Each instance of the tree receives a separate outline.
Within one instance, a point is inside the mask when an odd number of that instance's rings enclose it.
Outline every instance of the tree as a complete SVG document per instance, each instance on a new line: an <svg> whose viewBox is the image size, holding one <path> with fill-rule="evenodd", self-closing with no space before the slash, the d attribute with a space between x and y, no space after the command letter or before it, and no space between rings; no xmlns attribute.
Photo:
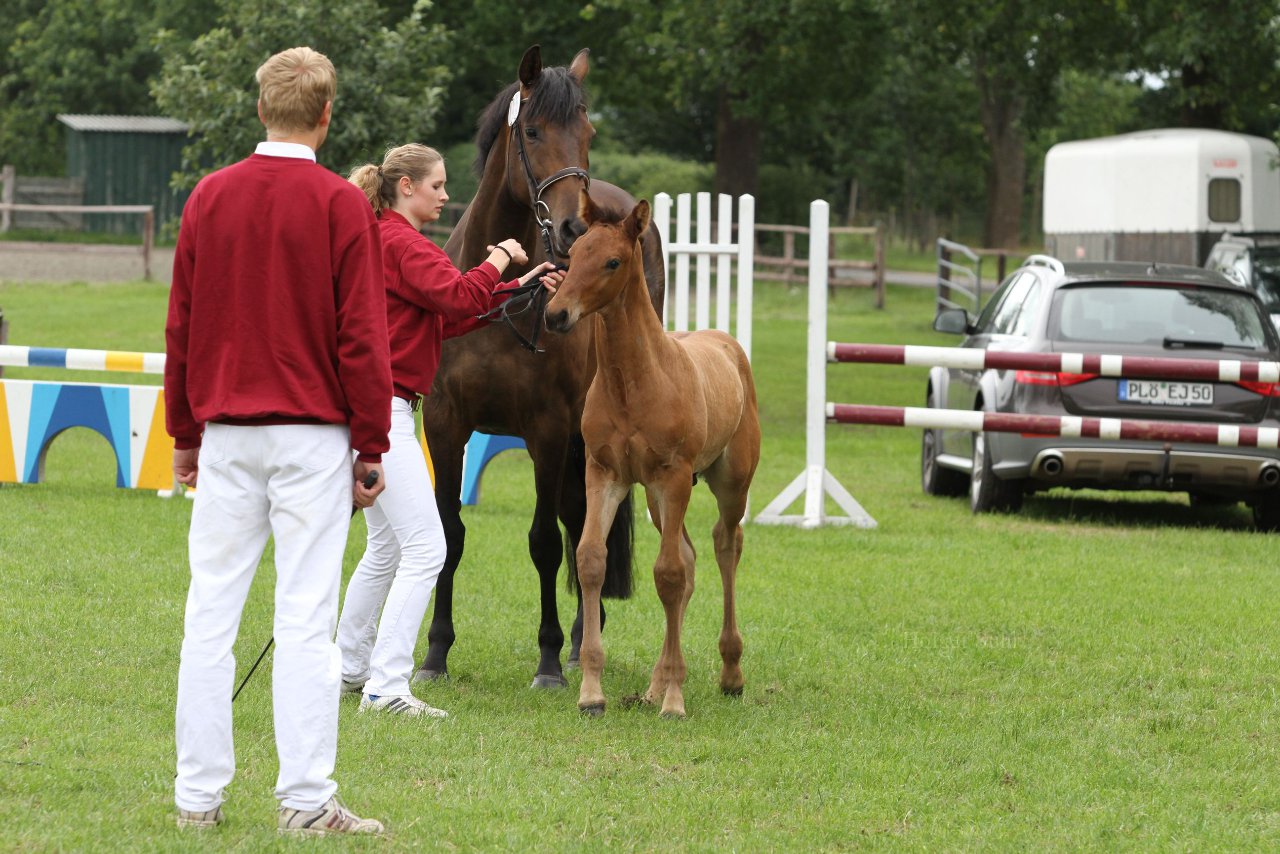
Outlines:
<svg viewBox="0 0 1280 854"><path fill-rule="evenodd" d="M148 79L161 66L148 41L160 25L181 26L189 32L209 22L208 6L174 0L48 0L44 2L19 2L5 15L13 24L0 37L0 161L13 163L21 173L61 174L65 168L64 128L54 119L58 113L126 114L154 115L156 111L148 90Z"/></svg>
<svg viewBox="0 0 1280 854"><path fill-rule="evenodd" d="M882 212L893 209L895 223L921 243L930 243L941 234L961 240L956 230L961 215L982 209L984 189L982 179L988 154L983 142L981 125L971 106L978 98L971 76L952 64L937 62L934 54L907 40L896 44L883 78L856 114L831 123L834 148L838 151L841 172L856 181L860 207ZM939 217L955 221L956 226L939 224ZM841 132L852 125L860 128L858 133Z"/></svg>
<svg viewBox="0 0 1280 854"><path fill-rule="evenodd" d="M669 117L691 120L714 140L715 190L732 194L755 193L764 152L775 142L785 149L824 136L820 121L831 113L826 107L847 107L872 86L880 70L884 39L883 19L872 0L813 0L804 4L786 0L723 0L717 3L632 4L624 0L603 0L595 5L610 10L625 9L629 15L614 51L625 52L620 74L605 84L615 104L649 115L648 127L662 129Z"/></svg>
<svg viewBox="0 0 1280 854"><path fill-rule="evenodd" d="M1280 3L1273 0L1150 0L1133 6L1130 19L1134 34L1130 65L1162 82L1149 92L1149 99L1162 105L1173 123L1188 127L1200 127L1270 135L1275 133L1280 113L1277 107L1280 83Z"/></svg>
<svg viewBox="0 0 1280 854"><path fill-rule="evenodd" d="M417 0L393 26L384 25L386 11L373 0L349 0L340 4L315 4L285 0L226 0L215 27L189 43L168 29L157 34L156 44L165 61L151 91L164 113L191 124L192 140L184 151L184 167L176 183L189 188L204 173L247 156L263 135L256 113L255 69L273 53L297 45L308 45L330 57L339 73L333 125L317 159L329 167L344 173L360 163L379 159L387 146L429 138L448 78L448 34L444 27L425 22L430 0Z"/></svg>
<svg viewBox="0 0 1280 854"><path fill-rule="evenodd" d="M1049 149L1060 142L1101 137L1130 132L1152 127L1151 119L1145 115L1139 106L1143 96L1143 84L1133 74L1069 69L1059 76L1053 100L1056 107L1052 123L1044 125L1028 144L1028 180L1031 187L1025 218L1029 235L1037 235L1042 231L1043 185L1044 159ZM1166 123L1158 120L1155 125Z"/></svg>
<svg viewBox="0 0 1280 854"><path fill-rule="evenodd" d="M1055 105L1056 82L1065 68L1104 68L1118 61L1126 28L1114 5L1094 0L959 0L943 3L932 0L906 0L893 6L903 32L970 75L978 93L976 107L988 149L986 207L984 242L987 246L1013 248L1020 243L1028 140L1038 129L1051 122Z"/></svg>
<svg viewBox="0 0 1280 854"><path fill-rule="evenodd" d="M567 65L581 48L591 48L591 71L586 83L593 90L601 66L609 64L612 45L618 38L611 25L613 17L577 0L544 0L533 5L522 0L489 0L479 4L471 0L436 0L428 18L450 25L457 60L450 64L454 74L441 109L437 140L442 147L472 139L477 117L497 93L516 80L518 64L526 49L534 44L541 44L543 61L548 65Z"/></svg>

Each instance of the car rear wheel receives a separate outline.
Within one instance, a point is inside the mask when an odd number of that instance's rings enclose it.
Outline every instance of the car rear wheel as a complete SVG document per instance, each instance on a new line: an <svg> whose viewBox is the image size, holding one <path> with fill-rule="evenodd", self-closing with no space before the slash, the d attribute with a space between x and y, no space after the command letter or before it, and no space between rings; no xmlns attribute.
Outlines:
<svg viewBox="0 0 1280 854"><path fill-rule="evenodd" d="M1021 507L1024 491L1021 483L1014 481L1003 481L996 477L992 469L990 451L984 432L975 432L973 439L973 459L969 492L972 513L1009 512L1017 511Z"/></svg>
<svg viewBox="0 0 1280 854"><path fill-rule="evenodd" d="M938 466L937 457L941 443L941 431L931 430L924 430L922 435L921 454L921 479L923 491L927 494L938 496L959 496L965 494L967 487L966 480L963 473ZM936 406L931 393L927 404L931 408Z"/></svg>
<svg viewBox="0 0 1280 854"><path fill-rule="evenodd" d="M1274 497L1266 497L1257 500L1253 505L1254 524L1259 531L1272 532L1280 530L1280 498Z"/></svg>

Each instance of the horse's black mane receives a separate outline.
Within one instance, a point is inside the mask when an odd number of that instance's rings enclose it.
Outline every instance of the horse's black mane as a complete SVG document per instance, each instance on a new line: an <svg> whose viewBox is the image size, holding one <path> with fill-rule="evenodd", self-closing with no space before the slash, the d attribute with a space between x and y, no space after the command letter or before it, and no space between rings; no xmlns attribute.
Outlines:
<svg viewBox="0 0 1280 854"><path fill-rule="evenodd" d="M551 67L543 69L528 101L521 106L520 119L543 119L557 125L568 125L585 102L585 90L565 67ZM476 174L481 175L491 149L500 134L506 130L509 103L519 84L514 82L504 89L482 112L478 120L476 137L477 155L473 167Z"/></svg>

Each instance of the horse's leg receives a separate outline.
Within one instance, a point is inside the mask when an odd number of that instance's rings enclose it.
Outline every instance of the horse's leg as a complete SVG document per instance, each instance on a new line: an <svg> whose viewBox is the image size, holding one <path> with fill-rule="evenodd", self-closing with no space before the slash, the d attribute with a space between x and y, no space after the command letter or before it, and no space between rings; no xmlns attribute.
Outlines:
<svg viewBox="0 0 1280 854"><path fill-rule="evenodd" d="M719 517L713 528L713 542L722 580L723 598L723 619L719 642L722 665L720 684L723 693L732 696L741 696L744 682L740 664L743 648L743 641L736 622L736 574L742 554L743 536L741 521L745 514L749 488L758 459L759 447L759 431L750 427L756 422L751 418L745 428L735 435L722 457L706 472L706 481L717 501Z"/></svg>
<svg viewBox="0 0 1280 854"><path fill-rule="evenodd" d="M576 574L576 553L581 540L586 515L585 452L580 436L570 440L560 487L560 499L559 518L564 525L570 551L574 556L573 564L568 567L568 572ZM575 668L579 665L583 628L583 599L582 590L575 577L570 584L577 598L575 617L570 633L571 647L565 666L569 669ZM601 624L603 630L604 617L602 605Z"/></svg>
<svg viewBox="0 0 1280 854"><path fill-rule="evenodd" d="M527 443L533 460L535 473L535 510L528 537L529 553L539 577L540 605L540 619L538 637L540 656L532 687L539 688L568 687L560 663L560 654L565 639L558 617L556 581L563 554L564 545L557 518L561 481L566 459L567 447L561 439L540 436Z"/></svg>
<svg viewBox="0 0 1280 854"><path fill-rule="evenodd" d="M600 598L604 581L607 556L606 538L618 506L627 494L627 488L618 483L614 474L589 460L586 473L587 514L580 543L576 555L579 583L583 601L583 638L581 650L582 679L578 704L580 711L593 715L603 715L606 704L601 685L601 678L605 657L601 639Z"/></svg>
<svg viewBox="0 0 1280 854"><path fill-rule="evenodd" d="M666 616L666 628L662 650L654 670L646 697L652 702L656 702L659 691L663 697L661 713L664 717L681 717L685 715L682 687L686 674L686 667L680 644L680 634L684 611L693 589L694 553L683 524L691 492L692 480L689 471L678 471L663 479L658 490L657 502L660 518L661 541L654 569L655 585Z"/></svg>
<svg viewBox="0 0 1280 854"><path fill-rule="evenodd" d="M435 494L446 542L446 558L434 592L435 601L432 620L428 632L428 651L415 676L419 678L435 679L448 678L447 658L455 637L452 613L453 581L464 550L465 528L460 514L463 450L470 433L465 426L445 417L437 410L424 410L423 418L435 479Z"/></svg>

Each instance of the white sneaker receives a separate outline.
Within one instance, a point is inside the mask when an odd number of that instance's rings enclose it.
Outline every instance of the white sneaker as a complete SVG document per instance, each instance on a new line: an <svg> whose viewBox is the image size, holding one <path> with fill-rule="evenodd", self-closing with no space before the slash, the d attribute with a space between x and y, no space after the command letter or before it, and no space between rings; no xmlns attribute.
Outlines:
<svg viewBox="0 0 1280 854"><path fill-rule="evenodd" d="M360 713L371 709L413 717L427 717L443 719L448 717L448 713L440 709L431 706L411 695L395 696L390 695L384 696L365 694L362 698L359 708Z"/></svg>
<svg viewBox="0 0 1280 854"><path fill-rule="evenodd" d="M179 808L176 821L179 828L208 828L215 827L225 820L220 806L207 811L190 811Z"/></svg>
<svg viewBox="0 0 1280 854"><path fill-rule="evenodd" d="M317 810L299 810L282 806L278 809L278 832L282 834L292 834L322 836L329 834L380 834L386 831L382 823L373 819L362 819L351 812L334 797Z"/></svg>
<svg viewBox="0 0 1280 854"><path fill-rule="evenodd" d="M351 694L357 694L362 692L366 680L353 681L349 681L343 678L341 684L341 688L340 692L342 695Z"/></svg>

